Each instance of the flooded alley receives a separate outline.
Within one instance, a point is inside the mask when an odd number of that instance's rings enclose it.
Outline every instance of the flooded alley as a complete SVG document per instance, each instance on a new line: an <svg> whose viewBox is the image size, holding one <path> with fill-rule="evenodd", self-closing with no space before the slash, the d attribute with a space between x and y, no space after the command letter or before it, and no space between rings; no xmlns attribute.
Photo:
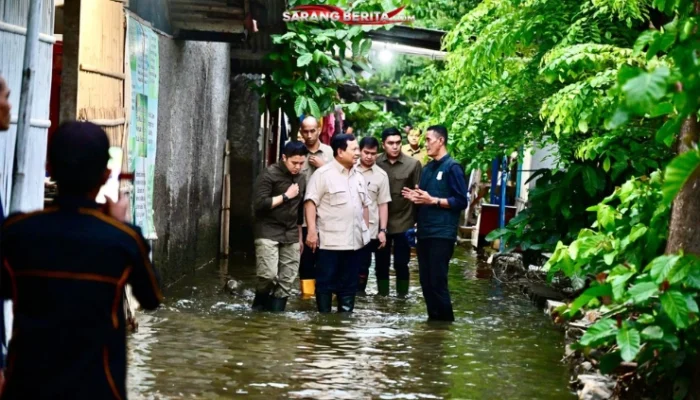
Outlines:
<svg viewBox="0 0 700 400"><path fill-rule="evenodd" d="M129 338L129 393L131 399L177 399L184 398L217 399L235 398L272 399L523 399L553 400L576 398L568 389L568 370L560 361L564 353L564 337L541 312L514 289L504 287L488 277L488 271L479 266L475 255L458 249L451 265L450 282L456 317L455 324L427 323L414 259L411 264L411 291L407 299L396 298L393 288L389 298L375 298L376 284L370 280L367 297L359 297L353 316L318 315L314 299L303 300L297 295L290 299L286 314L252 313L250 306L253 296L254 268L240 265L233 259L228 267L211 266L198 272L197 277L168 290L165 305L155 312L141 315L139 331ZM232 293L221 289L231 277L242 284Z"/></svg>

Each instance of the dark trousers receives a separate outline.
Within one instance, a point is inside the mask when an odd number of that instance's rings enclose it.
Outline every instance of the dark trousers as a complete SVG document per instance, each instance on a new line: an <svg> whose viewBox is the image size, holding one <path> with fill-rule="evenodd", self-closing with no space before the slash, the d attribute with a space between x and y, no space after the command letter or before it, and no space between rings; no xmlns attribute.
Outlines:
<svg viewBox="0 0 700 400"><path fill-rule="evenodd" d="M315 279L316 272L315 269L317 261L319 251L313 252L311 248L306 245L306 241L308 233L308 230L305 226L302 230L302 239L304 243L304 248L303 252L300 257L299 274L299 280L306 280Z"/></svg>
<svg viewBox="0 0 700 400"><path fill-rule="evenodd" d="M319 295L335 293L338 297L347 296L355 296L357 290L360 265L361 250L355 251L345 251L317 250L318 255L316 273L316 294Z"/></svg>
<svg viewBox="0 0 700 400"><path fill-rule="evenodd" d="M359 273L360 277L364 277L366 283L366 280L369 275L369 271L371 264L372 258L372 254L377 254L379 244L379 240L374 239L361 250L360 263L360 271ZM376 273L376 267L375 270Z"/></svg>
<svg viewBox="0 0 700 400"><path fill-rule="evenodd" d="M420 281L428 313L429 319L433 320L454 321L454 317L451 300L448 288L448 275L449 263L454 251L455 241L446 239L419 239L417 248L419 267Z"/></svg>
<svg viewBox="0 0 700 400"><path fill-rule="evenodd" d="M404 232L395 234L387 235L386 247L376 251L376 274L377 280L389 280L389 270L391 262L391 253L393 248L394 262L394 268L397 280L401 281L405 281L409 280L409 272L408 265L410 258L411 248Z"/></svg>

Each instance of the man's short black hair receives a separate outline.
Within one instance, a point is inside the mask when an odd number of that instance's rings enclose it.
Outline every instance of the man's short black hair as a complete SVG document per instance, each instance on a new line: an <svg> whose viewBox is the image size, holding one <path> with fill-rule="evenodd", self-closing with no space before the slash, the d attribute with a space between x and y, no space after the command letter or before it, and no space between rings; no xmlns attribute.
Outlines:
<svg viewBox="0 0 700 400"><path fill-rule="evenodd" d="M448 141L448 133L447 128L442 125L434 125L427 128L426 132L428 131L432 131L436 133L436 134L444 139L445 145L447 145Z"/></svg>
<svg viewBox="0 0 700 400"><path fill-rule="evenodd" d="M365 148L373 149L377 148L378 150L379 146L379 143L377 139L373 137L366 137L362 138L359 144L361 150Z"/></svg>
<svg viewBox="0 0 700 400"><path fill-rule="evenodd" d="M356 140L355 136L350 134L337 134L332 137L331 141L331 145L333 152L334 157L338 155L338 150L347 150L348 145L347 144L348 142Z"/></svg>
<svg viewBox="0 0 700 400"><path fill-rule="evenodd" d="M398 129L394 127L390 127L383 130L382 135L382 142L386 142L387 138L391 136L398 136L402 137L401 133Z"/></svg>
<svg viewBox="0 0 700 400"><path fill-rule="evenodd" d="M308 155L308 150L304 143L300 141L291 141L286 144L283 150L283 153L286 158L289 158L295 156L304 156Z"/></svg>
<svg viewBox="0 0 700 400"><path fill-rule="evenodd" d="M82 195L87 194L93 190L98 189L101 184L110 157L109 152L110 143L106 133L101 127L89 122L82 122L73 121L62 124L52 136L48 149L48 159L50 164L52 178L57 182L59 193L68 193L76 195Z"/></svg>

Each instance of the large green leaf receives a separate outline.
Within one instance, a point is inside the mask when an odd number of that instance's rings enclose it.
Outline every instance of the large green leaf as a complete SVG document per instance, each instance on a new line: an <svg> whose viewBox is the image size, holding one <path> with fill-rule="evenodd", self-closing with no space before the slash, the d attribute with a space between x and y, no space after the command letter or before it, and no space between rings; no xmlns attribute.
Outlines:
<svg viewBox="0 0 700 400"><path fill-rule="evenodd" d="M696 289L700 289L700 263L696 257L693 264L690 268L688 275L686 279L686 284L690 287Z"/></svg>
<svg viewBox="0 0 700 400"><path fill-rule="evenodd" d="M651 111L654 107L656 103L666 95L668 83L667 80L670 75L669 67L661 66L650 72L643 72L633 78L626 81L622 88L626 95L626 105L634 112L641 115Z"/></svg>
<svg viewBox="0 0 700 400"><path fill-rule="evenodd" d="M297 59L297 66L299 67L303 67L310 64L313 60L313 54L309 53L306 53L302 55Z"/></svg>
<svg viewBox="0 0 700 400"><path fill-rule="evenodd" d="M307 104L307 101L305 97L301 96L300 96L296 98L294 106L294 109L298 117L305 113L304 112L306 108Z"/></svg>
<svg viewBox="0 0 700 400"><path fill-rule="evenodd" d="M372 43L371 39L364 39L361 45L360 51L360 55L363 57L367 57L369 54L372 44Z"/></svg>
<svg viewBox="0 0 700 400"><path fill-rule="evenodd" d="M589 288L574 301L569 307L568 312L572 315L576 313L579 309L586 305L592 300L598 297L606 296L610 296L612 293L612 286L609 284L603 284L605 285L594 286Z"/></svg>
<svg viewBox="0 0 700 400"><path fill-rule="evenodd" d="M680 257L675 255L664 255L656 258L649 263L646 267L644 271L650 272L652 279L657 283L655 284L660 284L668 278L669 273L677 263Z"/></svg>
<svg viewBox="0 0 700 400"><path fill-rule="evenodd" d="M360 105L364 108L371 111L379 111L380 109L380 107L376 104L374 102L368 101L365 101L360 103Z"/></svg>
<svg viewBox="0 0 700 400"><path fill-rule="evenodd" d="M321 111L319 107L319 106L315 100L311 98L307 99L309 109L312 115L316 117L317 118L322 118Z"/></svg>
<svg viewBox="0 0 700 400"><path fill-rule="evenodd" d="M595 346L611 338L616 336L618 330L615 321L605 318L607 319L602 319L587 329L583 336L581 337L580 342L583 346Z"/></svg>
<svg viewBox="0 0 700 400"><path fill-rule="evenodd" d="M687 302L684 295L680 292L676 291L668 291L661 295L661 303L663 309L668 316L679 329L684 329L688 327L689 321L689 311Z"/></svg>
<svg viewBox="0 0 700 400"><path fill-rule="evenodd" d="M618 331L616 336L616 340L621 352L621 357L623 360L628 362L633 361L639 352L641 345L641 337L639 331L633 328L628 328L627 326L623 326L623 328Z"/></svg>
<svg viewBox="0 0 700 400"><path fill-rule="evenodd" d="M631 301L635 304L643 303L644 302L653 296L658 295L658 285L653 282L644 282L642 283L638 283L631 287L628 292L630 296Z"/></svg>
<svg viewBox="0 0 700 400"><path fill-rule="evenodd" d="M670 162L665 171L663 190L664 200L665 204L670 204L693 174L697 173L698 168L700 168L700 151L688 151L676 157Z"/></svg>
<svg viewBox="0 0 700 400"><path fill-rule="evenodd" d="M664 332L662 328L658 326L647 326L641 333L643 338L647 339L648 340L660 340L664 337Z"/></svg>
<svg viewBox="0 0 700 400"><path fill-rule="evenodd" d="M300 79L301 80L297 80L294 85L294 91L297 95L301 95L305 92L307 85L304 81Z"/></svg>

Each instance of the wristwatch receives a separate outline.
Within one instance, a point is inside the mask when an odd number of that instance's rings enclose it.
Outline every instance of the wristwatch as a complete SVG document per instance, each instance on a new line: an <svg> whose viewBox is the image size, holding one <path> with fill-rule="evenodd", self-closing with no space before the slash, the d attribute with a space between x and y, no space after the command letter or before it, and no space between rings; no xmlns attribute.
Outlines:
<svg viewBox="0 0 700 400"><path fill-rule="evenodd" d="M379 229L380 234L382 232L386 234L387 233L387 229L383 228L381 229Z"/></svg>
<svg viewBox="0 0 700 400"><path fill-rule="evenodd" d="M282 194L283 202L284 203L288 202L289 200L289 199L286 194Z"/></svg>

